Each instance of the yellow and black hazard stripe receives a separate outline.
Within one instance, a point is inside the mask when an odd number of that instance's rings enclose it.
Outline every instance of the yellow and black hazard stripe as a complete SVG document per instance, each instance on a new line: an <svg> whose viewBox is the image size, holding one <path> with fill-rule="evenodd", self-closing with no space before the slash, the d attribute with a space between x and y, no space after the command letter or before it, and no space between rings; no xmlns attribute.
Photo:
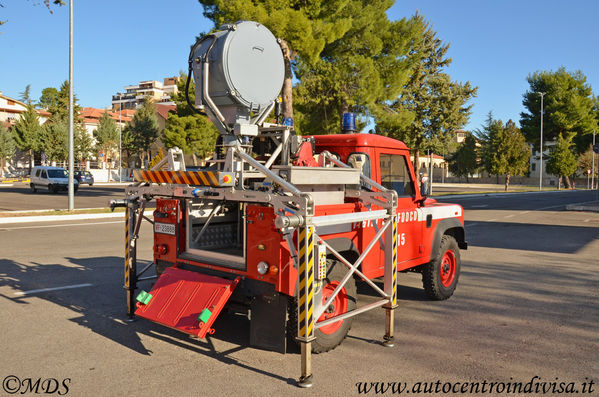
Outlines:
<svg viewBox="0 0 599 397"><path fill-rule="evenodd" d="M392 223L392 245L393 243L392 251L392 301L391 303L394 307L397 303L397 251L398 247L397 234L397 216L393 216Z"/></svg>
<svg viewBox="0 0 599 397"><path fill-rule="evenodd" d="M221 186L234 186L234 181L233 174L224 172L214 171L161 171L133 170L133 177L136 182L146 182L172 184L182 184L204 186L210 186L214 187Z"/></svg>
<svg viewBox="0 0 599 397"><path fill-rule="evenodd" d="M300 262L299 269L299 300L298 309L299 313L298 320L298 338L306 339L312 337L314 323L313 316L314 294L313 288L314 276L314 246L313 242L314 226L307 226L299 229L298 238L298 250Z"/></svg>
<svg viewBox="0 0 599 397"><path fill-rule="evenodd" d="M124 280L124 284L125 288L129 288L130 284L130 251L131 247L130 238L130 221L132 208L127 207L125 213L126 220L125 221L125 259Z"/></svg>

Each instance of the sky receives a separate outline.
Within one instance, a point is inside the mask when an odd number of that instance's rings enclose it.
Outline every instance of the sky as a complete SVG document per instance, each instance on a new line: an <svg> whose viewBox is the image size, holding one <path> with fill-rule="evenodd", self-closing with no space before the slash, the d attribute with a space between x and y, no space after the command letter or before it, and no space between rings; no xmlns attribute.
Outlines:
<svg viewBox="0 0 599 397"><path fill-rule="evenodd" d="M453 61L447 70L453 81L469 81L478 88L478 96L470 101L473 106L467 130L479 128L491 110L495 118L518 121L523 108L522 96L528 88L526 77L537 70L555 70L563 65L569 71L582 70L595 95L599 94L599 35L594 28L599 12L599 1L593 0L494 0L397 0L388 13L390 19L408 18L418 11L430 23L440 39L450 45L448 55ZM111 106L111 96L126 86L146 80L158 80L178 74L180 70L186 70L189 49L196 36L211 29L212 23L203 17L201 4L194 0L159 1L155 0L122 0L82 1L74 0L74 90L81 106L103 108ZM29 83L33 98L39 98L44 87L59 87L68 76L68 6L54 7L52 15L40 0L0 0L0 20L8 21L0 29L0 92L16 99Z"/></svg>

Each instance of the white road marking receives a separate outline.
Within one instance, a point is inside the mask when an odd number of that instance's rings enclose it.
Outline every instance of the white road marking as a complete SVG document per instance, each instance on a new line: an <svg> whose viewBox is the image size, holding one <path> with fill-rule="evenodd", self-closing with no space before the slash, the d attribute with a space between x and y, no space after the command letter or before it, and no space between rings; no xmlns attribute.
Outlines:
<svg viewBox="0 0 599 397"><path fill-rule="evenodd" d="M505 218L511 218L515 216L516 215L513 214L505 216Z"/></svg>
<svg viewBox="0 0 599 397"><path fill-rule="evenodd" d="M469 208L486 208L490 206L488 204L484 204L482 205L473 205Z"/></svg>
<svg viewBox="0 0 599 397"><path fill-rule="evenodd" d="M101 222L81 223L70 224L50 225L27 226L4 228L0 228L0 231L7 231L23 229L49 228L79 226L98 225L105 224L124 223L123 219L118 221Z"/></svg>
<svg viewBox="0 0 599 397"><path fill-rule="evenodd" d="M22 291L15 293L15 296L23 296L32 294L45 292L62 290L78 288L94 286L93 285L89 283L85 283L83 284L69 285L60 287L48 288L25 291Z"/></svg>
<svg viewBox="0 0 599 397"><path fill-rule="evenodd" d="M590 201L589 201L574 203L570 203L558 205L549 206L547 207L537 208L536 211L540 211L549 209L553 208L557 208L564 207L567 205L577 205L589 203L594 202L594 200Z"/></svg>
<svg viewBox="0 0 599 397"><path fill-rule="evenodd" d="M464 226L466 227L475 226L473 225L478 225L479 223L478 222L474 223L470 223Z"/></svg>
<svg viewBox="0 0 599 397"><path fill-rule="evenodd" d="M582 222L586 223L590 222L590 219L588 218L586 219Z"/></svg>

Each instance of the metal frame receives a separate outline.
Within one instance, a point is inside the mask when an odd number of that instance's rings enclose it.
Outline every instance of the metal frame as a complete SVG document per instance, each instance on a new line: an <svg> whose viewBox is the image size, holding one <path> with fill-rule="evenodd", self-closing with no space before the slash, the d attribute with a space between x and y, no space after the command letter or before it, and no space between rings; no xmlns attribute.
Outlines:
<svg viewBox="0 0 599 397"><path fill-rule="evenodd" d="M396 215L397 193L387 189L363 174L359 178L369 190L345 189L345 197L359 199L368 207L369 211L325 216L314 216L314 205L311 195L302 191L269 169L275 160L270 159L265 166L237 147L228 147L227 161L241 161L235 176L241 179L245 161L257 172L274 183L279 188L268 192L241 189L237 186L204 186L135 184L126 188L127 200L114 206L126 206L125 287L127 291L127 313L132 320L134 316L135 299L134 294L137 282L145 278L138 278L149 266L137 274L136 257L136 245L141 221L145 218L143 214L146 202L158 196L186 199L208 200L214 202L232 201L261 203L272 205L279 216L275 223L288 245L294 265L299 269L298 308L298 340L301 345L301 374L298 385L302 387L312 386L311 342L315 339L315 330L331 323L380 307L386 310L385 332L383 346L393 346L394 330L394 310L397 306L397 220ZM353 264L348 261L324 240L325 249L347 267L347 272L326 303L316 301L321 295L316 289L314 262L314 242L321 240L316 233L316 227L361 222L365 220L382 221L382 225ZM360 277L380 295L381 299L375 302L323 321L317 321L353 275ZM384 234L385 242L384 246L385 260L384 289L379 287L365 276L358 268ZM334 166L348 168L349 167L325 151L322 156ZM284 136L274 157L285 154L284 143L290 138ZM297 232L299 246L294 246L293 235ZM373 205L383 209L371 210Z"/></svg>

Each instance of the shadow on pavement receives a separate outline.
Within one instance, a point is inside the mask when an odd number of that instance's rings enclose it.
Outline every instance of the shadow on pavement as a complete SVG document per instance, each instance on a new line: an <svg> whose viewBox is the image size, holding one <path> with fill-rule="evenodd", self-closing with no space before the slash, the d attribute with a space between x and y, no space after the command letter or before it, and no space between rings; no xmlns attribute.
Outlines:
<svg viewBox="0 0 599 397"><path fill-rule="evenodd" d="M468 241L470 246L519 250L574 254L591 242L599 238L599 228L542 224L534 224L499 222L476 221L467 229ZM531 236L538 236L532 239Z"/></svg>
<svg viewBox="0 0 599 397"><path fill-rule="evenodd" d="M0 298L22 305L30 304L30 298L43 299L71 310L76 314L71 321L142 355L152 355L152 351L147 349L141 341L140 334L149 336L190 351L212 357L226 364L234 365L289 383L296 382L291 378L286 378L259 368L255 368L228 356L231 354L249 347L249 321L246 316L233 315L223 312L215 322L216 335L209 336L203 341L185 334L142 319L126 322L126 298L123 284L121 264L123 259L115 256L81 259L75 258L67 258L72 265L29 263L25 264L5 259L0 260L0 286L6 286L21 292L67 285L80 284L84 282L94 284L90 287L43 292L21 296L16 293L11 296L0 294ZM224 341L238 346L225 351L216 351L212 340ZM151 281L144 281L138 286L148 291L151 286ZM137 265L142 267L143 263Z"/></svg>

